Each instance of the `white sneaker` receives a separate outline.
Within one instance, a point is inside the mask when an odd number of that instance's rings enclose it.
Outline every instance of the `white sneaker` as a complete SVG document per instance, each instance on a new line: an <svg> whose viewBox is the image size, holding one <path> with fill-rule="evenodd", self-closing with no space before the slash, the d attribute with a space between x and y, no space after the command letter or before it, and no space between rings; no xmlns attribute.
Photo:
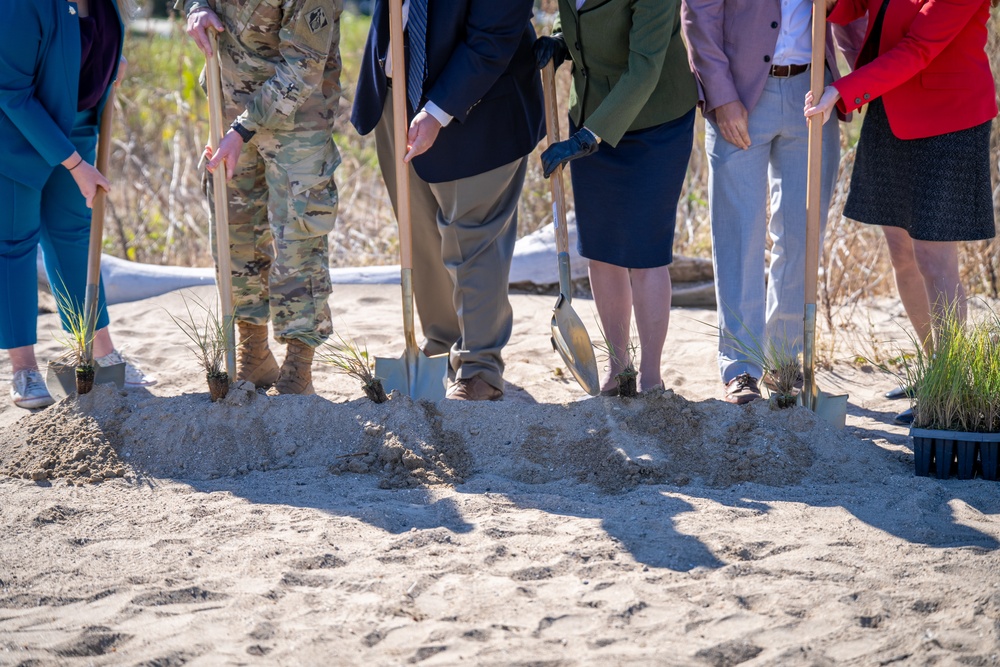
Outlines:
<svg viewBox="0 0 1000 667"><path fill-rule="evenodd" d="M35 409L52 405L55 401L46 388L42 374L38 370L30 369L14 372L10 393L15 405L25 409Z"/></svg>
<svg viewBox="0 0 1000 667"><path fill-rule="evenodd" d="M156 384L158 380L155 376L145 374L141 369L136 366L122 355L119 351L114 350L107 355L95 359L96 363L102 367L106 367L118 364L125 363L125 387L148 387Z"/></svg>

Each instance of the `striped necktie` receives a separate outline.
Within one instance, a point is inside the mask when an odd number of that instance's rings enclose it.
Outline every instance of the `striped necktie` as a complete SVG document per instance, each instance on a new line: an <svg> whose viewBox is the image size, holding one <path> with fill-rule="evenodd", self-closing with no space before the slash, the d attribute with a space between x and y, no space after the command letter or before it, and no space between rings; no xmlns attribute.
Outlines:
<svg viewBox="0 0 1000 667"><path fill-rule="evenodd" d="M428 4L428 0L410 0L407 24L407 31L409 39L409 60L407 68L407 96L411 109L416 112L422 96L426 70L426 39Z"/></svg>

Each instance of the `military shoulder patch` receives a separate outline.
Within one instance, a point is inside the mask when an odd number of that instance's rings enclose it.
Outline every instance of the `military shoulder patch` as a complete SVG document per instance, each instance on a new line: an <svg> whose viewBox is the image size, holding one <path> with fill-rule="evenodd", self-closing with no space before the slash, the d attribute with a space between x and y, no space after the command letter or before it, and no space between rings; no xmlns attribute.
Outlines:
<svg viewBox="0 0 1000 667"><path fill-rule="evenodd" d="M312 32L314 33L328 25L328 21L325 12L322 7L318 7L307 15L308 24Z"/></svg>

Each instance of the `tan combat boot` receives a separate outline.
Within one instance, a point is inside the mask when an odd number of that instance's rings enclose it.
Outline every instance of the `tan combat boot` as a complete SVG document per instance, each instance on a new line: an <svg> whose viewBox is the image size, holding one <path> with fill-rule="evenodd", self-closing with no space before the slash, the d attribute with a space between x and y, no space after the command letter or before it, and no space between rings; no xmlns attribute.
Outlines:
<svg viewBox="0 0 1000 667"><path fill-rule="evenodd" d="M280 370L280 376L270 394L289 394L310 395L315 393L312 381L311 368L314 355L314 348L297 339L291 339L287 346L286 356Z"/></svg>
<svg viewBox="0 0 1000 667"><path fill-rule="evenodd" d="M274 384L279 378L279 367L268 346L268 334L267 325L257 325L240 321L238 325L239 333L239 343L237 351L237 380L251 382L258 388L268 387Z"/></svg>

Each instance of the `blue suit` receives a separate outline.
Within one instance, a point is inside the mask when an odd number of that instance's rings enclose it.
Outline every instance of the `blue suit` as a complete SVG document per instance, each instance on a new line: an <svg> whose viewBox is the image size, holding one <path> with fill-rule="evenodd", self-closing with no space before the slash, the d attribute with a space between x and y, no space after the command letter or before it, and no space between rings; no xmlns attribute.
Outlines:
<svg viewBox="0 0 1000 667"><path fill-rule="evenodd" d="M532 50L535 34L530 22L534 0L431 0L427 6L426 77L421 92L421 108L429 99L454 118L441 130L431 148L411 162L410 205L413 228L413 273L414 297L425 339L424 351L429 354L448 352L456 385L477 379L502 392L504 385L502 351L512 332L512 312L506 290L517 227L517 205L526 172L527 158L543 134L544 114L541 85ZM362 63L351 121L361 134L375 132L379 163L394 207L396 203L391 102L384 66L389 47L388 0L377 0Z"/></svg>
<svg viewBox="0 0 1000 667"><path fill-rule="evenodd" d="M480 174L523 157L532 151L544 133L544 110L540 81L531 48L536 38L530 19L533 3L529 0L433 0L428 17L427 38L427 74L421 104L430 99L454 117L454 121L442 129L433 147L413 161L417 174L428 183L451 181ZM361 65L351 121L360 134L367 135L378 125L388 93L384 65L389 46L388 7L386 0L377 0L373 13L372 24Z"/></svg>
<svg viewBox="0 0 1000 667"><path fill-rule="evenodd" d="M37 293L36 247L42 246L49 282L82 307L86 276L87 252L91 214L70 172L59 164L76 151L88 162L94 163L98 121L109 91L104 94L97 108L77 113L81 51L79 21L74 4L62 0L0 1L0 350L35 344L36 340ZM106 327L108 322L102 289L97 328ZM124 25L119 21L121 27L120 44L124 42Z"/></svg>

